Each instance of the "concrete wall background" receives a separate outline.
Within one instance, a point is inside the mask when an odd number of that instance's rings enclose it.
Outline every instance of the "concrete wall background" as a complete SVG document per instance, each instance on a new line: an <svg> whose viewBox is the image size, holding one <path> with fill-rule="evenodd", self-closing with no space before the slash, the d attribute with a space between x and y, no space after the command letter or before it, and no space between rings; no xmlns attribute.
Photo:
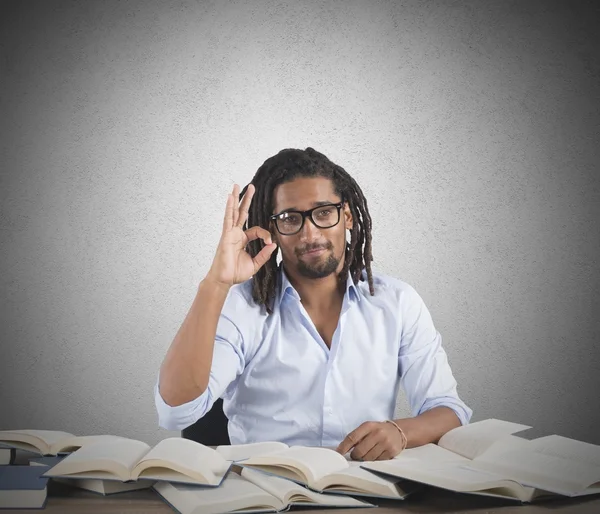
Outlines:
<svg viewBox="0 0 600 514"><path fill-rule="evenodd" d="M154 442L170 434L157 428L152 392L159 365L191 303L198 283L208 269L219 237L224 200L234 181L245 185L263 161L282 148L314 146L355 176L368 198L374 223L374 268L407 281L425 298L444 341L463 398L474 410L474 420L495 417L534 425L538 430L600 443L598 401L600 358L599 239L600 200L600 71L597 3L568 1L490 2L355 1L165 2L149 0L86 2L4 2L0 25L0 341L0 427L61 429L78 434L113 433ZM406 408L401 394L399 412Z"/></svg>

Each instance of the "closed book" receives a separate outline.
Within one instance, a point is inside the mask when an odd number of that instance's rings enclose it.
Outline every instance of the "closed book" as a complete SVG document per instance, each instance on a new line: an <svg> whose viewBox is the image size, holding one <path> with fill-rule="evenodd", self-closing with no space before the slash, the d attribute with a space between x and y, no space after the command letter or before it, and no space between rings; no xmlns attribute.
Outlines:
<svg viewBox="0 0 600 514"><path fill-rule="evenodd" d="M47 495L47 485L48 479L41 476L46 468L42 467L11 465L11 466L0 466L0 509L29 509L44 508Z"/></svg>

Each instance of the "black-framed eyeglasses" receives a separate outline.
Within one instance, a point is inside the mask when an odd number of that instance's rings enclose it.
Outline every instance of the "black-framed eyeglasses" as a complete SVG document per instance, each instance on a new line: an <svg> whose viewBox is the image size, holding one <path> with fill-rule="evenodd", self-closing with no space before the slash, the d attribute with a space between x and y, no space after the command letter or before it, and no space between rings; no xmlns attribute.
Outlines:
<svg viewBox="0 0 600 514"><path fill-rule="evenodd" d="M309 217L314 225L319 228L330 228L338 224L340 220L340 211L344 202L336 203L321 205L305 211L299 211L291 210L270 216L274 223L279 233L283 235L293 235L301 231L306 218Z"/></svg>

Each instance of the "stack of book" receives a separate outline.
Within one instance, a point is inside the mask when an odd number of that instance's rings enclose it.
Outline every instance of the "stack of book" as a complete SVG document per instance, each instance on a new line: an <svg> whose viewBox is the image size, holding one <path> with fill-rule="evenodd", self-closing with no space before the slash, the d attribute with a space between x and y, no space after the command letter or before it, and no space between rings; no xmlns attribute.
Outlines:
<svg viewBox="0 0 600 514"><path fill-rule="evenodd" d="M32 431L0 432L0 444L26 449L47 456L30 460L31 467L45 470L37 476L43 481L49 478L103 494L109 494L143 488L152 488L172 507L183 514L194 513L211 514L246 510L270 512L286 510L293 505L331 507L370 507L379 498L402 500L429 485L457 492L516 500L524 503L561 496L578 496L600 493L600 447L555 435L529 440L514 435L530 426L490 419L453 429L437 443L405 450L393 460L365 462L352 461L329 448L289 446L278 442L268 442L210 448L196 442L180 438L167 438L152 447L143 442L115 436L95 436L77 437L62 432Z"/></svg>
<svg viewBox="0 0 600 514"><path fill-rule="evenodd" d="M43 508L46 502L47 494L47 486L48 478L43 477L44 469L36 468L28 466L8 465L0 465L0 508L20 509L25 508Z"/></svg>

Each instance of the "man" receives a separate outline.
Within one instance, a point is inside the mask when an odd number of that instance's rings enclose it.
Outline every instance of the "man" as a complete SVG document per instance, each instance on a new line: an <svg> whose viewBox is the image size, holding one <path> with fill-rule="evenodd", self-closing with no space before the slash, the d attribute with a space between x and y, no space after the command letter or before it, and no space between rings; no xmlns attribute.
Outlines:
<svg viewBox="0 0 600 514"><path fill-rule="evenodd" d="M222 235L210 270L198 288L197 295L162 364L155 393L160 426L174 430L185 428L209 411L216 398L223 397L231 444L276 440L297 445L333 447L357 460L391 459L405 448L437 441L446 431L469 422L472 412L458 397L455 381L430 314L417 292L405 282L371 272L371 220L362 191L345 170L310 147L305 150L287 149L266 160L242 194L236 184L227 201ZM393 421L398 385L403 386L414 417ZM277 249L281 250L281 266L277 264Z"/></svg>

